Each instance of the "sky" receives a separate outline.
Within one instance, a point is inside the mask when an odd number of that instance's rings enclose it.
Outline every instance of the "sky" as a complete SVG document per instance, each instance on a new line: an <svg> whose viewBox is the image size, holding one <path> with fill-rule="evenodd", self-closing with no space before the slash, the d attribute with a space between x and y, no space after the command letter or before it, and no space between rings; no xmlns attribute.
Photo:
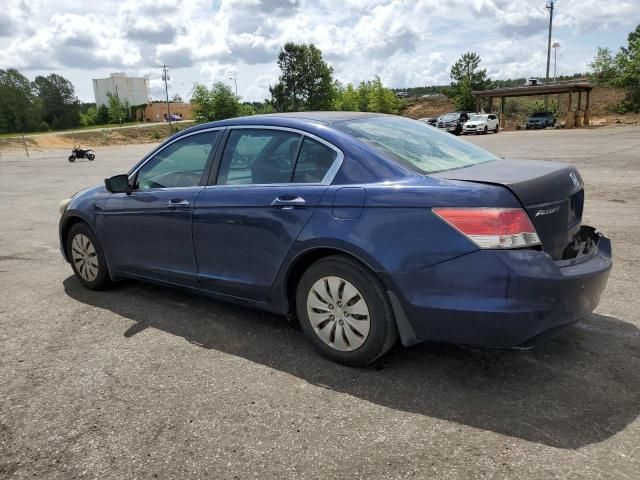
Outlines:
<svg viewBox="0 0 640 480"><path fill-rule="evenodd" d="M16 68L31 79L54 72L71 80L80 100L94 102L92 79L108 77L111 72L124 72L130 76L147 76L154 100L165 97L160 65L170 66L169 95L178 93L187 101L194 83L226 82L235 89L234 77L237 81L238 94L246 101L261 101L268 96L268 86L278 80L277 53L286 42L313 43L322 51L324 59L334 68L334 76L342 83L357 82L379 76L386 87L399 88L450 83L449 71L452 64L466 51L478 52L491 79L545 76L548 26L548 15L544 0L81 0L4 0L0 16L0 68ZM626 43L626 37L640 22L640 0L556 0L552 41L561 43L557 53L557 75L585 72L599 45L615 50Z"/></svg>

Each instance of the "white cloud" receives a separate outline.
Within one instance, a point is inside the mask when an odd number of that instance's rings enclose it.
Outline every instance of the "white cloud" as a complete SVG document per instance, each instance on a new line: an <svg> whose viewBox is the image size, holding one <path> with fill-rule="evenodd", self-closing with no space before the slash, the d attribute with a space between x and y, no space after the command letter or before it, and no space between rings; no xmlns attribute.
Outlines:
<svg viewBox="0 0 640 480"><path fill-rule="evenodd" d="M0 19L0 68L13 67L36 73L51 71L70 76L83 100L92 98L91 79L111 71L125 71L131 75L145 73L149 75L153 96L158 93L159 65L168 64L172 70L171 92L187 97L194 82L228 81L229 76L237 77L239 93L248 100L260 100L268 95L268 86L277 80L276 56L279 49L287 41L315 43L333 67L335 76L344 83L369 79L378 74L385 84L395 87L447 83L450 65L465 51L476 51L483 59L482 65L493 78L542 75L546 64L546 32L548 17L543 0L144 0L80 0L61 3L42 0L6 0ZM558 0L556 4L554 39L558 39L563 46L560 52L563 74L583 70L599 44L617 48L640 20L639 0L609 0L604 8L595 0Z"/></svg>

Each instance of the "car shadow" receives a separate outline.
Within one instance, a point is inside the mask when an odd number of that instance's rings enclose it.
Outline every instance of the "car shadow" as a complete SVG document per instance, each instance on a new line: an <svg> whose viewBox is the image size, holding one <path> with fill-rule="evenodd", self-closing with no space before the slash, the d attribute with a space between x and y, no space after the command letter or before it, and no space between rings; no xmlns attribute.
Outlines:
<svg viewBox="0 0 640 480"><path fill-rule="evenodd" d="M65 292L79 302L111 311L136 323L122 334L128 338L149 327L182 337L201 347L221 351L289 373L316 385L347 394L390 408L451 421L559 448L572 449L603 441L619 432L637 418L640 408L640 332L634 325L615 318L594 314L560 337L529 351L471 349L456 346L424 343L410 348L395 346L376 366L360 369L339 366L318 356L306 341L300 328L282 317L220 302L188 293L136 282L124 282L112 290L97 292L87 290L72 276L64 281Z"/></svg>

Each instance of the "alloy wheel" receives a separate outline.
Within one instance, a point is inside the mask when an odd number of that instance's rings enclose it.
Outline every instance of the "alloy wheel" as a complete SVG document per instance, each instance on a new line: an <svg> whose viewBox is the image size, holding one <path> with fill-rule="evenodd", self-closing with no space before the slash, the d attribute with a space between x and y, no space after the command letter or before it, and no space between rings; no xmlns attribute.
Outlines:
<svg viewBox="0 0 640 480"><path fill-rule="evenodd" d="M72 239L71 250L72 258L78 274L87 282L92 282L97 278L99 271L99 264L95 248L90 239L84 234L79 233Z"/></svg>
<svg viewBox="0 0 640 480"><path fill-rule="evenodd" d="M307 312L312 327L319 338L326 344L332 348L341 351L354 351L364 344L369 334L371 324L368 306L363 296L354 285L342 278L335 276L322 277L314 283L307 296Z"/></svg>

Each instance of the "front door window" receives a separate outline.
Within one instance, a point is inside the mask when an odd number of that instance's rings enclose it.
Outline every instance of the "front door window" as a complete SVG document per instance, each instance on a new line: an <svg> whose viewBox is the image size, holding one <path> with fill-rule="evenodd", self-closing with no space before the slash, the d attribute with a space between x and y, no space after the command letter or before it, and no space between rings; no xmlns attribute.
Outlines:
<svg viewBox="0 0 640 480"><path fill-rule="evenodd" d="M171 144L159 152L138 171L136 181L138 190L146 190L160 188L190 187L199 185L205 168L213 152L213 147L219 131L209 131L185 137Z"/></svg>

